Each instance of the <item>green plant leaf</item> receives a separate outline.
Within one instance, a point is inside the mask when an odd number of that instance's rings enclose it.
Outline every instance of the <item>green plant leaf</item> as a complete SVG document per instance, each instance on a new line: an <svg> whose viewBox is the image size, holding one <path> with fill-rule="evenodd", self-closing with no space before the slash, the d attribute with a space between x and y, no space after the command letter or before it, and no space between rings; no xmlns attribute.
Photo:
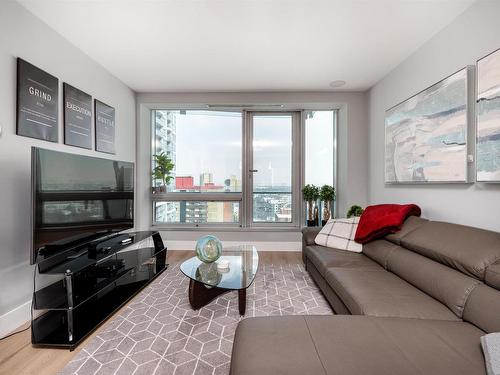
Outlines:
<svg viewBox="0 0 500 375"><path fill-rule="evenodd" d="M334 201L336 198L336 194L335 189L333 186L327 185L323 185L320 190L319 194L322 201Z"/></svg>
<svg viewBox="0 0 500 375"><path fill-rule="evenodd" d="M306 185L302 188L303 197L305 201L314 201L318 199L319 197L319 188L314 185L310 184Z"/></svg>

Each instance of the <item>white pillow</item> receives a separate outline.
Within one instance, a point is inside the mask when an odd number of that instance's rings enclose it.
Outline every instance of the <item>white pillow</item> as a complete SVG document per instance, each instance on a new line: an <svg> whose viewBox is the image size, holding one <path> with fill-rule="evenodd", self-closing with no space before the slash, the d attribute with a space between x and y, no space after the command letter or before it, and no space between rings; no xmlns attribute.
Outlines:
<svg viewBox="0 0 500 375"><path fill-rule="evenodd" d="M357 228L359 221L359 217L351 217L353 218L330 219L321 230L315 238L315 244L323 246L360 253L362 251L362 245L354 241Z"/></svg>

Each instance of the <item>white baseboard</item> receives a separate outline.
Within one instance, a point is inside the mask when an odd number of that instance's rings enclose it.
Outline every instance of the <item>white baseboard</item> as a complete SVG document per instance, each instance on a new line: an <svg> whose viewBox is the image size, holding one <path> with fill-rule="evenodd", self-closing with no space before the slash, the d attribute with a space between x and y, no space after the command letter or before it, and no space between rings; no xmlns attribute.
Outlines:
<svg viewBox="0 0 500 375"><path fill-rule="evenodd" d="M0 337L3 337L8 334L12 332L30 320L31 316L31 301L27 301L27 302L0 316Z"/></svg>
<svg viewBox="0 0 500 375"><path fill-rule="evenodd" d="M301 251L302 247L302 243L297 241L290 242L274 241L265 241L258 242L252 241L223 241L223 246L235 246L243 244L247 244L254 245L258 251ZM168 250L193 250L194 252L196 241L174 241L164 240L166 246Z"/></svg>

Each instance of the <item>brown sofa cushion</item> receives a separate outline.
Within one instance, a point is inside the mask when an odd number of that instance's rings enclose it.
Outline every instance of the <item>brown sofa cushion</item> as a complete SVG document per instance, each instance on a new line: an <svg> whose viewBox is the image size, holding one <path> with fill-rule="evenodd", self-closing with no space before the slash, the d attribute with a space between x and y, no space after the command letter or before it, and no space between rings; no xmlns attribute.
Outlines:
<svg viewBox="0 0 500 375"><path fill-rule="evenodd" d="M485 374L483 357L479 343L483 332L468 323L410 319L360 317L328 317L313 316L305 318L322 363L328 374L371 374L375 375L396 374L474 375Z"/></svg>
<svg viewBox="0 0 500 375"><path fill-rule="evenodd" d="M282 317L248 318L240 322L235 335L231 367L231 375L300 375L332 374L347 375L370 374L375 375L397 374L414 375L430 374L451 375L485 375L485 369L479 338L485 333L468 323L412 319L380 318L357 316L290 316Z"/></svg>
<svg viewBox="0 0 500 375"><path fill-rule="evenodd" d="M481 282L476 279L466 275L454 269L441 264L423 256L400 247L392 253L388 260L388 270L394 273L411 284L447 306L451 310L461 319L463 311L467 299L472 290Z"/></svg>
<svg viewBox="0 0 500 375"><path fill-rule="evenodd" d="M479 284L471 293L466 303L463 314L463 318L464 320L472 323L486 332L490 333L495 332L500 332L500 291L483 284Z"/></svg>
<svg viewBox="0 0 500 375"><path fill-rule="evenodd" d="M375 261L383 267L387 269L387 262L392 252L400 248L399 246L391 242L384 240L377 240L364 245L363 246L363 254L367 256L371 259Z"/></svg>
<svg viewBox="0 0 500 375"><path fill-rule="evenodd" d="M425 223L429 221L420 217L414 216L409 216L406 220L401 229L401 230L395 233L387 235L385 238L386 240L398 245L402 244L401 243L401 239L408 234L418 228Z"/></svg>
<svg viewBox="0 0 500 375"><path fill-rule="evenodd" d="M341 268L329 268L326 274L326 280L330 286L354 315L363 315L387 317L397 317L444 320L459 320L455 314L444 305L394 274L383 269Z"/></svg>
<svg viewBox="0 0 500 375"><path fill-rule="evenodd" d="M434 260L445 265L482 280L484 280L486 268L500 259L500 233L460 225L441 222L427 222L409 233L401 239L401 245L411 250Z"/></svg>
<svg viewBox="0 0 500 375"><path fill-rule="evenodd" d="M305 253L306 255L315 266L322 276L324 277L328 268L333 266L338 267L345 267L349 268L353 267L360 268L382 269L379 265L361 253L356 253L348 251L329 248L317 245L306 246Z"/></svg>
<svg viewBox="0 0 500 375"><path fill-rule="evenodd" d="M266 317L245 319L239 322L235 334L232 352L230 373L234 375L281 374L295 375L314 374L325 374L324 370L315 348L304 319L300 316L284 316L277 319L273 317Z"/></svg>
<svg viewBox="0 0 500 375"><path fill-rule="evenodd" d="M323 276L319 274L319 272L316 268L314 264L311 263L310 259L306 259L306 264L307 270L310 275L322 292L336 314L340 314L351 315L348 309L345 305L330 287Z"/></svg>
<svg viewBox="0 0 500 375"><path fill-rule="evenodd" d="M500 261L494 264L490 265L486 270L485 275L485 283L492 287L497 289L500 290Z"/></svg>

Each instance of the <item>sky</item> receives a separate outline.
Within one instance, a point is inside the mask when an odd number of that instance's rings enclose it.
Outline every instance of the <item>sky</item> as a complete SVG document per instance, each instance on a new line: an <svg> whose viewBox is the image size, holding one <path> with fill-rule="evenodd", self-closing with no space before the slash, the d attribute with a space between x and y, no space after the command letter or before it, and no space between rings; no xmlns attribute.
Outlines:
<svg viewBox="0 0 500 375"><path fill-rule="evenodd" d="M241 181L242 165L242 112L188 111L183 114L176 110L176 176L194 176L195 185L199 183L199 175L204 172L212 172L215 184L221 184L232 175L236 175ZM278 116L263 115L254 117L254 169L259 171L253 174L256 186L291 186L291 159L292 137L291 128L292 120L290 115L283 114ZM317 111L312 118L306 119L306 182L320 185L333 183L333 125L334 117L332 111Z"/></svg>

